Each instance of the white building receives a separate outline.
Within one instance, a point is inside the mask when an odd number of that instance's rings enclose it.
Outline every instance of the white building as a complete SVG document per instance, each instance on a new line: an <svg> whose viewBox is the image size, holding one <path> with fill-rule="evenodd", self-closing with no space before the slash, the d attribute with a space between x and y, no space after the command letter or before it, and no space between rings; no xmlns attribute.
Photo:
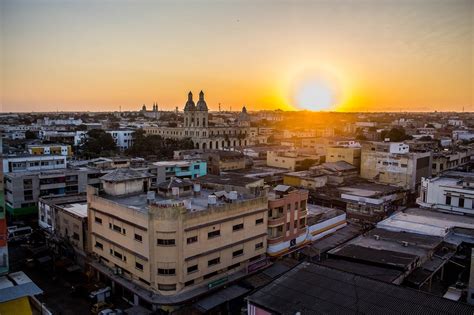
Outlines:
<svg viewBox="0 0 474 315"><path fill-rule="evenodd" d="M38 171L51 170L62 169L66 168L66 161L67 157L58 155L25 155L23 156L7 156L3 157L3 163L2 168L3 174L14 172L27 171Z"/></svg>
<svg viewBox="0 0 474 315"><path fill-rule="evenodd" d="M134 131L132 130L126 129L120 130L113 130L105 131L108 133L112 136L117 146L120 150L124 150L129 148L132 146L133 142L133 137Z"/></svg>
<svg viewBox="0 0 474 315"><path fill-rule="evenodd" d="M421 185L420 195L416 202L422 207L463 214L474 214L474 174L472 173L453 171L449 171L440 176L433 178L422 178Z"/></svg>

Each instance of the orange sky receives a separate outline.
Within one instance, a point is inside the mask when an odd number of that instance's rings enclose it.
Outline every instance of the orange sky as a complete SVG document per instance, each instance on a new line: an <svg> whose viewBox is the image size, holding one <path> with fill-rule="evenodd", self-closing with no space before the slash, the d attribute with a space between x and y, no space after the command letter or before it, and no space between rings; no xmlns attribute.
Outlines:
<svg viewBox="0 0 474 315"><path fill-rule="evenodd" d="M1 111L102 110L136 110L144 103L150 107L155 100L164 109L182 108L189 90L196 94L203 88L210 110L216 110L220 102L223 109L239 109L245 104L250 110L265 109L295 109L300 108L357 111L421 111L474 110L474 0L434 0L286 1L235 1L229 2L207 1L79 1L5 0L0 2L1 14Z"/></svg>

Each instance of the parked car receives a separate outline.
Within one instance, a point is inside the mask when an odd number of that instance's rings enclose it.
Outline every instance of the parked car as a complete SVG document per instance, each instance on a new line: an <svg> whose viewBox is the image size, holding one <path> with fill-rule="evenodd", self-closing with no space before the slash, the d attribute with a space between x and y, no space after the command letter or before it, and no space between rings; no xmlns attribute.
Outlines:
<svg viewBox="0 0 474 315"><path fill-rule="evenodd" d="M95 315L100 313L102 311L106 309L111 309L115 306L113 304L106 302L102 301L102 302L95 303L91 308L91 313Z"/></svg>

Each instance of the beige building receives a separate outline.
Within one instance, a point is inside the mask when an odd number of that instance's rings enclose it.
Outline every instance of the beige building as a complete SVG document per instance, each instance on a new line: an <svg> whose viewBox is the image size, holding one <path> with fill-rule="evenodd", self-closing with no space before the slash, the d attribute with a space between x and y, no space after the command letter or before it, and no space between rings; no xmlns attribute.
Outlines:
<svg viewBox="0 0 474 315"><path fill-rule="evenodd" d="M281 150L276 151L267 151L267 166L287 169L293 171L299 171L307 169L315 164L319 163L320 159L319 155L307 154L301 154L295 151Z"/></svg>
<svg viewBox="0 0 474 315"><path fill-rule="evenodd" d="M331 146L326 148L326 162L333 162L344 161L351 164L356 167L360 169L361 157L361 147L335 146Z"/></svg>
<svg viewBox="0 0 474 315"><path fill-rule="evenodd" d="M422 177L427 177L431 176L432 152L409 152L409 146L403 143L385 142L370 142L364 143L361 154L361 170L360 177L380 183L390 184L405 188L415 192L420 183Z"/></svg>
<svg viewBox="0 0 474 315"><path fill-rule="evenodd" d="M183 196L179 193L188 190L188 181L174 180L168 185L169 193L160 190L159 195L147 190L148 179L145 175L135 171L122 169L113 172L103 177L104 192L100 192L90 186L88 191L90 243L92 251L99 260L91 264L98 271L113 279L113 270L118 271L127 281L128 285L122 283L135 297L135 301L141 300L154 305L155 310L158 306L182 303L210 289L236 279L254 271L264 264L267 245L267 196L233 191L210 191L202 184L195 184L190 195Z"/></svg>

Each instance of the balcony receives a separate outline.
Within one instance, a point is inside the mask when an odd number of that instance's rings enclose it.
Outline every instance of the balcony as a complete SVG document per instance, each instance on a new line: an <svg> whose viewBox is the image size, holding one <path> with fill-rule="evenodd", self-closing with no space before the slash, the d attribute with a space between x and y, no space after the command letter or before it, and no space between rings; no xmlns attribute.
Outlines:
<svg viewBox="0 0 474 315"><path fill-rule="evenodd" d="M268 225L269 227L274 226L283 225L285 223L286 219L286 217L284 216L279 216L281 217L270 218L269 216L268 221Z"/></svg>
<svg viewBox="0 0 474 315"><path fill-rule="evenodd" d="M267 239L267 244L269 245L279 243L284 241L284 236L282 233L281 235L273 236L268 236Z"/></svg>
<svg viewBox="0 0 474 315"><path fill-rule="evenodd" d="M308 212L306 208L305 209L298 211L298 218L302 218L306 216L307 216Z"/></svg>

